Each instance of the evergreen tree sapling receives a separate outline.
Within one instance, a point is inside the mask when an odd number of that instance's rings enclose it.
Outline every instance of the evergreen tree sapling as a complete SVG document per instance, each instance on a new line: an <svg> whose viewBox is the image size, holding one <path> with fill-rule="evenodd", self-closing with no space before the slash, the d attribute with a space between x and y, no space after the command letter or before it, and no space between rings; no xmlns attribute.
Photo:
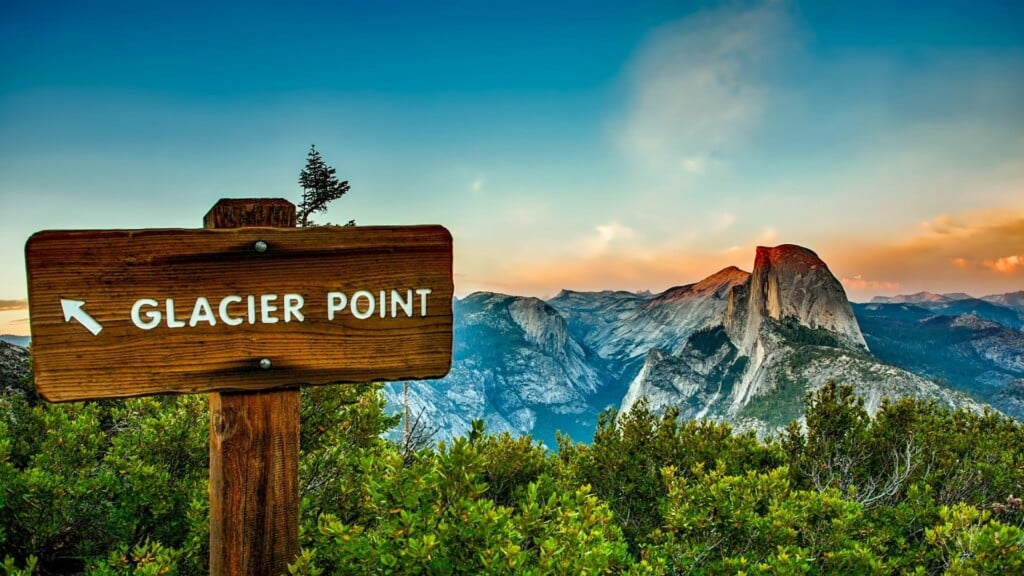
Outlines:
<svg viewBox="0 0 1024 576"><path fill-rule="evenodd" d="M308 226L314 224L311 217L314 213L325 211L329 203L342 197L349 189L349 181L339 181L336 175L336 170L325 163L315 145L311 145L306 164L300 173L298 182L303 189L302 195L298 208L298 220L299 226ZM349 221L347 225L355 225L354 221Z"/></svg>

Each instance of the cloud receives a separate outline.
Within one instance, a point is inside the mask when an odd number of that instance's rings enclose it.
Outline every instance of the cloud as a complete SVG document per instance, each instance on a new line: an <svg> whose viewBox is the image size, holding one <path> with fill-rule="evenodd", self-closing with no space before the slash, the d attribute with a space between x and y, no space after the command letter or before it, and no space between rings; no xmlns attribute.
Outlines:
<svg viewBox="0 0 1024 576"><path fill-rule="evenodd" d="M682 251L666 251L643 255L631 252L613 252L598 254L588 258L568 258L529 263L508 263L505 270L487 284L495 286L507 286L512 293L552 296L562 289L585 290L658 290L698 281L727 265Z"/></svg>
<svg viewBox="0 0 1024 576"><path fill-rule="evenodd" d="M484 277L478 277L472 285L520 295L552 296L562 289L593 291L607 290L658 291L699 281L728 266L738 266L749 270L754 258L754 247L744 247L731 250L706 252L688 248L685 243L659 246L641 246L645 239L625 226L609 224L600 227L609 243L608 249L600 253L592 252L583 256L579 252L536 255L532 258L511 258L501 262L500 266ZM587 239L595 242L602 237L602 231ZM623 246L612 249L616 242L622 242Z"/></svg>
<svg viewBox="0 0 1024 576"><path fill-rule="evenodd" d="M1014 274L1023 269L1024 269L1024 256L1018 255L1012 255L992 260L988 260L983 263L985 267L1001 274Z"/></svg>
<svg viewBox="0 0 1024 576"><path fill-rule="evenodd" d="M632 229L619 223L617 220L605 225L599 225L595 228L598 233L599 238L606 243L610 242L616 239L625 238L635 238L636 232Z"/></svg>
<svg viewBox="0 0 1024 576"><path fill-rule="evenodd" d="M827 251L834 255L826 260L831 268L847 278L855 279L858 273L865 278L882 278L908 292L927 290L938 292L962 291L978 295L1018 290L1024 283L1024 254L1007 254L1007 247L1024 246L1024 213L1005 210L944 215L922 223L906 238L889 243L843 242ZM848 286L869 295L890 290L884 286L851 282Z"/></svg>
<svg viewBox="0 0 1024 576"><path fill-rule="evenodd" d="M729 228L736 222L736 214L729 212L712 212L710 215L710 220L714 228L720 230Z"/></svg>
<svg viewBox="0 0 1024 576"><path fill-rule="evenodd" d="M483 179L477 178L472 181L471 186L471 190L474 192L479 192L483 189L484 183Z"/></svg>
<svg viewBox="0 0 1024 576"><path fill-rule="evenodd" d="M847 290L864 291L871 291L875 292L884 291L888 292L897 291L901 288L901 284L897 282L864 279L862 275L859 274L852 277L842 277L841 282Z"/></svg>
<svg viewBox="0 0 1024 576"><path fill-rule="evenodd" d="M27 314L27 300L0 300L0 334L28 335L29 331L29 324Z"/></svg>
<svg viewBox="0 0 1024 576"><path fill-rule="evenodd" d="M971 263L966 259L958 256L951 260L952 264L958 268L965 270L969 269L971 267Z"/></svg>
<svg viewBox="0 0 1024 576"><path fill-rule="evenodd" d="M967 223L958 218L949 215L943 214L921 223L921 227L925 233L934 236L961 237L970 236L973 232L973 228Z"/></svg>
<svg viewBox="0 0 1024 576"><path fill-rule="evenodd" d="M751 7L731 6L701 13L664 27L653 34L641 49L633 62L630 102L619 140L627 153L646 167L659 167L670 173L703 174L721 157L743 144L765 115L772 95L771 83L767 76L790 44L791 18L781 2L767 2Z"/></svg>
<svg viewBox="0 0 1024 576"><path fill-rule="evenodd" d="M27 304L27 300L4 300L0 299L0 311L9 311L26 310L28 306Z"/></svg>
<svg viewBox="0 0 1024 576"><path fill-rule="evenodd" d="M707 163L707 158L703 156L698 156L694 157L682 158L682 168L687 172L694 174L703 174L705 171Z"/></svg>
<svg viewBox="0 0 1024 576"><path fill-rule="evenodd" d="M586 237L583 241L585 248L585 253L591 257L604 253L610 248L612 244L624 240L632 240L638 236L635 230L616 221L613 221L607 224L599 225L595 227L596 234Z"/></svg>

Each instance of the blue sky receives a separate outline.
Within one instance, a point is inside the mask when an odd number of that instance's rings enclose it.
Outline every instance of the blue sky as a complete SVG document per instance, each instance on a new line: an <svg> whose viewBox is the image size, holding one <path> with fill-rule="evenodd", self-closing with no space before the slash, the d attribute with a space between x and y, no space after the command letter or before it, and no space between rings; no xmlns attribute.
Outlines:
<svg viewBox="0 0 1024 576"><path fill-rule="evenodd" d="M823 257L854 299L926 289L984 294L1024 288L1024 5L1018 2L378 2L374 3L10 2L0 0L0 334L26 332L23 246L29 235L42 229L200 227L201 217L220 197L298 197L297 176L312 143L353 189L328 212L327 220L377 224L441 223L453 230L456 246L456 290L460 294L482 289L550 297L561 288L657 290L698 280L729 264L750 270L755 245L791 242L807 246Z"/></svg>

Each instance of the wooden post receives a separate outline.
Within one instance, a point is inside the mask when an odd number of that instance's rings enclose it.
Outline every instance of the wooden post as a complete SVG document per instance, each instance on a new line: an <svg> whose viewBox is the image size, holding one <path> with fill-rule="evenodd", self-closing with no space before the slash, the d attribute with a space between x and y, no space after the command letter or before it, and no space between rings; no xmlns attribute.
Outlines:
<svg viewBox="0 0 1024 576"><path fill-rule="evenodd" d="M298 467L300 424L300 394L298 389L250 393L209 393L210 447L210 574L215 575L278 575L287 573L287 564L293 562L299 551L298 535L299 509ZM221 200L205 215L205 228L274 227L294 227L296 223L296 207L284 199L247 199L243 200Z"/></svg>

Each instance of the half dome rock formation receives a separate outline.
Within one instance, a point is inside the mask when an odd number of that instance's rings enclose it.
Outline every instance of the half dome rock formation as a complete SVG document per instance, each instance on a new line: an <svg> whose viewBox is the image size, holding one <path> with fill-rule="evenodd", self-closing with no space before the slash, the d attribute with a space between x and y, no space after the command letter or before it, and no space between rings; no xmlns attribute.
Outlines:
<svg viewBox="0 0 1024 576"><path fill-rule="evenodd" d="M823 384L822 374L857 386L858 391L875 408L883 395L897 396L912 395L938 398L937 386L902 370L881 366L871 355L842 285L814 251L788 243L777 247L757 247L753 272L748 275L736 269L722 271L718 282L709 282L711 278L692 286L719 284L718 296L727 293L721 313L702 319L704 328L689 331L682 350L661 348L647 355L628 388L621 409L628 412L641 399L657 411L671 405L680 406L683 416L716 418L764 431L801 416L803 394ZM665 296L674 291L693 292L692 287L670 290Z"/></svg>
<svg viewBox="0 0 1024 576"><path fill-rule="evenodd" d="M851 346L866 350L867 346L841 283L832 274L825 263L812 250L791 244L786 244L773 247L759 246L756 251L754 267L747 290L737 290L731 295L725 324L734 340L745 354L752 355L766 318L781 322L791 318L800 325L815 329L824 329L836 335Z"/></svg>

